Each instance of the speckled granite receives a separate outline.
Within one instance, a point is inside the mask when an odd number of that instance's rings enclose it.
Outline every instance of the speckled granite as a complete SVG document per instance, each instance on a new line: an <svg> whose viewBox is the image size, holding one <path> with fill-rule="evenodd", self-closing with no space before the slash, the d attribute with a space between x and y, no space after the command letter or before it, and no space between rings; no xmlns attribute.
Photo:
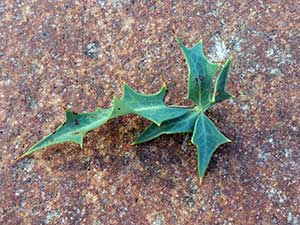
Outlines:
<svg viewBox="0 0 300 225"><path fill-rule="evenodd" d="M0 191L0 224L156 224L300 224L300 96L299 48L300 44L300 8L296 1L176 1L74 0L70 1L0 0L0 7ZM113 94L121 96L121 86L124 81L139 91L149 93L159 90L163 82L167 83L169 91L166 101L171 104L185 104L187 67L172 34L172 27L189 46L203 37L207 54L214 60L223 60L234 52L234 60L228 88L237 98L214 108L209 114L225 134L235 142L221 147L215 155L202 186L198 184L195 147L189 143L189 135L164 136L146 144L135 146L128 145L149 122L134 116L126 116L115 120L87 135L83 150L73 144L58 145L16 163L14 159L44 136L52 131L64 120L63 107L67 106L76 111L90 111L98 107L110 107Z"/></svg>

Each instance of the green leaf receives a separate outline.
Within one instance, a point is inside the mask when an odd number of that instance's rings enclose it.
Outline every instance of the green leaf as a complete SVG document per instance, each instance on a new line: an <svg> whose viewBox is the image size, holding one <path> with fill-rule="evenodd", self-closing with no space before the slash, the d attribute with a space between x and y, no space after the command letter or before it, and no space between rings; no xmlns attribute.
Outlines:
<svg viewBox="0 0 300 225"><path fill-rule="evenodd" d="M203 113L201 113L198 117L194 127L194 130L192 138L192 143L196 145L197 147L197 159L198 171L200 178L201 181L206 171L211 158L214 152L220 145L231 141L223 135L209 118Z"/></svg>
<svg viewBox="0 0 300 225"><path fill-rule="evenodd" d="M226 91L226 85L228 77L230 66L232 61L232 57L230 57L225 64L222 69L217 78L215 85L214 91L213 100L212 100L214 104L218 102L232 98L233 96Z"/></svg>
<svg viewBox="0 0 300 225"><path fill-rule="evenodd" d="M159 125L164 121L176 118L192 110L188 107L183 108L175 107L168 107L164 102L164 98L166 94L167 89L165 84L158 93L150 95L140 94L131 89L127 84L124 88L125 89L123 98L121 100L122 104L128 109L128 113L134 113L143 117L153 122L158 125Z"/></svg>
<svg viewBox="0 0 300 225"><path fill-rule="evenodd" d="M164 85L158 93L147 95L138 93L125 84L124 87L124 96L119 100L118 98L114 97L112 108L104 109L98 108L95 112L85 113L75 113L69 110L66 110L66 122L62 125L54 132L37 143L19 158L22 158L42 149L56 144L68 142L73 142L79 144L82 148L83 142L83 138L86 133L102 125L110 119L127 114L132 113L139 115L149 120L158 125L165 121L181 116L192 110L189 108L169 107L164 104L164 97L166 93L166 86Z"/></svg>
<svg viewBox="0 0 300 225"><path fill-rule="evenodd" d="M187 99L189 99L201 107L205 109L208 107L211 101L211 93L213 78L217 71L220 66L220 63L213 63L208 60L205 55L203 51L203 45L201 40L195 45L191 48L185 47L181 40L176 36L177 43L178 42L186 60L187 65L189 74L188 75L188 94Z"/></svg>
<svg viewBox="0 0 300 225"><path fill-rule="evenodd" d="M79 144L82 148L83 142L83 137L87 132L100 126L106 122L112 113L112 109L102 109L98 108L95 112L87 113L79 113L77 114L67 109L65 113L66 117L66 122L60 126L51 134L47 136L40 141L23 154L20 158L22 158L42 149L56 144L68 142L73 142Z"/></svg>
<svg viewBox="0 0 300 225"><path fill-rule="evenodd" d="M133 144L137 144L149 141L163 134L173 134L178 133L193 132L192 141L197 147L197 159L198 171L201 181L208 167L211 158L213 154L220 145L225 143L230 142L218 129L214 124L204 113L208 108L217 103L232 97L226 90L226 86L231 62L231 58L225 63L216 80L212 94L213 79L221 64L210 62L206 57L203 50L203 46L201 41L191 48L187 48L177 36L176 39L178 42L186 60L189 72L188 77L188 93L187 98L196 104L195 108L184 107L168 106L164 103L164 99L167 89L165 84L158 93L148 95L138 93L125 84L123 97L120 99L113 97L113 107L106 109L97 108L96 111L87 113L75 113L66 109L66 122L55 130L56 131L43 139L18 158L22 158L42 149L56 144L68 142L78 143L82 148L83 142L83 137L90 131L104 124L109 120L123 115L132 113L143 117L153 122L137 139Z"/></svg>
<svg viewBox="0 0 300 225"><path fill-rule="evenodd" d="M180 117L170 120L166 121L161 124L161 126L157 126L156 124L151 124L136 140L133 144L138 144L146 142L151 140L163 134L168 134L183 133L192 132L194 127L195 120L196 120L199 113L197 112L189 112L184 115Z"/></svg>

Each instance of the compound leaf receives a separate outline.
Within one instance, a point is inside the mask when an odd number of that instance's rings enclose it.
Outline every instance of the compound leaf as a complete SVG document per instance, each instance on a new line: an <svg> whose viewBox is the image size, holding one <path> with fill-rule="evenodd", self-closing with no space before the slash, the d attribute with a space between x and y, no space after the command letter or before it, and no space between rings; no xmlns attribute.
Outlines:
<svg viewBox="0 0 300 225"><path fill-rule="evenodd" d="M56 129L56 131L44 138L18 158L22 158L42 149L59 143L72 142L83 145L83 137L90 131L104 124L109 120L123 115L132 113L143 117L153 122L137 139L133 144L137 144L149 141L163 134L168 134L193 132L192 141L197 147L197 163L199 176L201 181L208 167L211 158L213 154L220 145L231 141L223 135L209 118L204 113L208 108L218 102L228 99L233 96L226 91L226 85L231 62L231 58L226 62L219 73L212 93L213 80L214 76L220 68L221 64L210 62L205 55L203 49L202 40L191 48L187 48L178 37L176 37L185 58L188 68L188 91L187 98L197 104L192 108L188 107L184 108L175 106L171 107L164 104L164 99L167 89L165 85L157 93L148 95L138 93L125 84L124 87L124 96L120 99L113 97L113 107L105 109L98 108L94 112L82 113L75 113L69 110L65 112L66 118L66 122Z"/></svg>
<svg viewBox="0 0 300 225"><path fill-rule="evenodd" d="M196 112L188 112L182 116L174 119L168 120L164 122L159 126L153 123L145 130L143 132L136 140L133 144L138 144L146 142L151 140L163 134L170 134L181 133L192 132L194 127L195 121L197 119L198 113Z"/></svg>
<svg viewBox="0 0 300 225"><path fill-rule="evenodd" d="M191 100L196 104L205 109L211 102L211 93L213 78L217 71L220 66L220 63L213 63L208 60L204 54L202 41L200 41L195 45L191 48L187 48L177 36L176 38L177 42L178 42L186 60L188 68L188 94L187 99Z"/></svg>
<svg viewBox="0 0 300 225"><path fill-rule="evenodd" d="M197 147L197 160L198 172L200 177L200 181L203 178L211 158L214 152L220 145L231 141L223 135L209 118L203 113L201 113L198 117L195 124L192 139L192 143L196 145Z"/></svg>

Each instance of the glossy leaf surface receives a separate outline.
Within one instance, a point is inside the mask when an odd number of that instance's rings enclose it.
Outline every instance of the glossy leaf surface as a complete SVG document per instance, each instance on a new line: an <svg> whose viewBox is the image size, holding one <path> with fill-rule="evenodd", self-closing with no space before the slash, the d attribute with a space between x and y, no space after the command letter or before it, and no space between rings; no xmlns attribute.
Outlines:
<svg viewBox="0 0 300 225"><path fill-rule="evenodd" d="M157 93L149 95L137 93L127 85L124 85L124 95L120 100L115 97L114 99L112 108L104 109L98 108L95 112L85 113L74 113L68 109L66 112L66 122L62 125L54 132L40 141L21 156L21 158L31 154L46 147L65 142L72 142L83 145L83 138L87 132L92 130L102 125L110 119L127 114L132 113L139 115L159 125L164 121L179 117L192 110L188 108L169 107L164 104L164 98L167 90L165 86Z"/></svg>
<svg viewBox="0 0 300 225"><path fill-rule="evenodd" d="M164 102L164 98L166 94L167 89L165 84L158 93L150 95L140 94L131 89L128 85L125 85L124 90L124 95L120 101L121 103L127 111L127 113L133 113L141 116L153 122L158 125L159 125L164 121L176 118L190 111L191 109L187 107L186 108L172 107L168 107ZM125 114L120 114L123 115Z"/></svg>
<svg viewBox="0 0 300 225"><path fill-rule="evenodd" d="M161 126L158 126L155 124L150 125L136 140L133 144L138 144L146 142L151 140L163 134L168 134L183 133L192 132L193 130L195 121L199 113L195 112L189 112L182 116L171 120L166 121L161 124Z"/></svg>
<svg viewBox="0 0 300 225"><path fill-rule="evenodd" d="M208 60L204 54L202 41L199 42L191 48L187 48L178 37L176 42L178 42L186 60L189 72L188 77L188 94L187 98L194 102L196 104L203 108L205 108L210 104L211 100L211 94L213 79L220 65L219 63L213 63Z"/></svg>
<svg viewBox="0 0 300 225"><path fill-rule="evenodd" d="M197 147L197 161L198 171L200 178L201 179L202 179L206 171L211 158L214 152L220 145L231 141L223 135L209 118L203 113L198 116L198 117L194 127L194 130L192 138L192 143L196 145Z"/></svg>
<svg viewBox="0 0 300 225"><path fill-rule="evenodd" d="M202 42L199 42L191 48L187 48L178 37L176 37L186 61L188 68L188 91L187 98L195 103L195 107L191 108L174 107L168 106L164 103L164 99L167 89L165 84L159 92L150 95L137 93L127 85L124 85L124 96L120 99L114 97L112 107L107 109L98 108L96 111L87 113L75 113L66 109L66 122L56 129L56 131L43 139L22 155L20 159L42 149L60 143L73 142L83 146L83 137L90 131L104 124L109 120L123 115L132 113L145 118L153 122L137 139L133 144L140 144L151 140L163 134L170 134L192 132L192 143L196 145L197 149L197 164L200 181L203 178L213 154L219 146L231 141L223 135L209 118L204 113L208 108L217 103L233 97L225 90L232 58L228 59L221 69L221 64L210 62L204 54ZM215 83L213 86L213 81L214 77L219 70Z"/></svg>
<svg viewBox="0 0 300 225"><path fill-rule="evenodd" d="M232 58L230 57L226 62L218 76L216 81L214 90L213 101L215 103L219 102L232 98L233 96L226 91L226 85L227 81Z"/></svg>

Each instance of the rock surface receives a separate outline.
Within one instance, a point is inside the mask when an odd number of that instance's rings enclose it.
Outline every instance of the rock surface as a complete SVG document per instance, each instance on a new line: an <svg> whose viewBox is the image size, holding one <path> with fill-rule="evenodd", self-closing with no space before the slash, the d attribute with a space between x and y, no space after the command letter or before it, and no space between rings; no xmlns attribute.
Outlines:
<svg viewBox="0 0 300 225"><path fill-rule="evenodd" d="M300 224L300 115L300 58L299 54L300 38L300 8L296 1L179 1L129 1L123 0L99 1L67 1L1 0L0 5L0 160L0 224L9 224L209 224ZM170 89L166 101L170 104L185 104L187 69L182 55L172 33L172 28L190 46L202 37L206 52L212 60L223 60L234 53L234 58L228 88L237 98L212 109L208 114L234 143L221 146L214 156L202 185L199 185L196 168L196 152L189 135L164 136L146 144L135 146L129 144L149 122L134 116L126 116L115 120L87 135L83 149L73 144L58 145L18 162L13 161L37 141L54 130L64 120L63 107L67 106L76 111L91 111L98 107L109 107L114 94L120 97L123 80L140 92L151 93L157 91L165 81Z"/></svg>

